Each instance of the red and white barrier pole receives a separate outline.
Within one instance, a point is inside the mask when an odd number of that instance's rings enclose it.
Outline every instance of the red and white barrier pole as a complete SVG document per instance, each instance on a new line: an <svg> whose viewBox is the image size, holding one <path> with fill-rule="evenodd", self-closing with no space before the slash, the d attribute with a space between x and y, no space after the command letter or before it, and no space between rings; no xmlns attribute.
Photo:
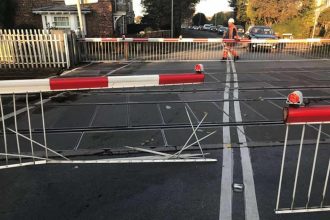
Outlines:
<svg viewBox="0 0 330 220"><path fill-rule="evenodd" d="M112 88L125 88L136 87L157 86L166 85L187 84L191 84L200 83L204 82L205 76L204 74L196 74L176 74L154 75L121 76L99 77L66 78L39 79L35 80L12 80L0 81L0 94L26 93L45 92L53 91L76 90L101 89Z"/></svg>
<svg viewBox="0 0 330 220"><path fill-rule="evenodd" d="M81 39L78 41L85 42L154 42L184 42L205 43L234 43L238 41L234 40L234 39L212 38L158 38L128 38L124 37L126 38L89 38ZM238 42L243 43L322 43L322 42L326 43L330 42L330 39L310 38L308 39L242 39Z"/></svg>
<svg viewBox="0 0 330 220"><path fill-rule="evenodd" d="M322 106L302 107L297 108L295 107L286 107L283 112L284 122L287 124L313 124L330 123L330 106L326 105L328 106Z"/></svg>

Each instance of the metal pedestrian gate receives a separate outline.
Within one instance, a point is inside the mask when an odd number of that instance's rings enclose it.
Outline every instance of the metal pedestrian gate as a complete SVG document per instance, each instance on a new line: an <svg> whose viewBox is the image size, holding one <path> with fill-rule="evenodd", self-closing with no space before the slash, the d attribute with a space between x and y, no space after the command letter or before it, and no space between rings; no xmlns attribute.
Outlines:
<svg viewBox="0 0 330 220"><path fill-rule="evenodd" d="M45 106L53 98L59 96L64 92L70 91L87 90L94 90L118 88L128 88L157 86L174 85L196 84L204 82L205 75L202 73L193 73L191 74L174 74L152 75L128 76L93 77L75 78L60 78L29 80L16 80L0 81L0 114L1 118L0 139L0 169L4 169L24 166L55 163L68 163L72 164L91 163L135 163L174 162L212 162L218 160L206 158L201 146L199 142L214 134L215 132L210 133L203 137L198 138L196 133L204 119L196 126L190 121L190 115L186 109L192 130L192 134L184 145L176 153L172 154L155 151L150 149L127 146L126 150L142 153L152 154L152 156L126 157L127 158L110 157L106 159L95 159L90 160L84 159L74 160L78 155L65 154L61 151L54 150L54 146L49 146L47 141L48 137L46 125L47 122ZM198 154L186 154L186 150L196 144L198 144L200 151ZM33 110L37 114L31 114Z"/></svg>
<svg viewBox="0 0 330 220"><path fill-rule="evenodd" d="M291 105L284 109L284 121L286 125L286 129L278 190L275 213L279 214L290 213L304 213L311 212L330 211L329 200L330 199L328 186L330 170L330 149L325 140L326 135L325 131L329 131L330 125L330 106L307 106ZM290 142L290 137L300 132L300 137L295 137L300 139L299 143ZM293 94L290 98L300 104L303 104L298 95ZM313 139L316 141L309 141Z"/></svg>

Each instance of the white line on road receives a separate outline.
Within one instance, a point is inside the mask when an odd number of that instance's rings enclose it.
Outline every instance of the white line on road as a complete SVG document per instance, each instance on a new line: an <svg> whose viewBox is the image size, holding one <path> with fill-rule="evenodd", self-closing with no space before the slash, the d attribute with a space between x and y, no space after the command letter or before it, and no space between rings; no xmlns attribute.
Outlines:
<svg viewBox="0 0 330 220"><path fill-rule="evenodd" d="M233 169L233 156L231 147L230 126L223 126L223 160L222 171L221 184L220 207L220 213L219 220L232 220L232 193ZM231 77L230 70L230 66L228 60L227 62L226 86L224 93L224 100L229 100L230 84ZM223 109L223 123L229 123L229 101L225 101Z"/></svg>
<svg viewBox="0 0 330 220"><path fill-rule="evenodd" d="M0 121L5 120L6 120L15 116L15 113L13 112L7 114L2 117L0 117ZM16 116L20 115L21 114L26 112L27 111L27 107L25 107L16 111ZM41 101L34 103L34 106L30 106L29 109L30 110L34 109L35 107L36 109L36 106L41 104ZM43 104L44 104L48 103L51 99L51 97L47 99L45 99L43 100Z"/></svg>
<svg viewBox="0 0 330 220"><path fill-rule="evenodd" d="M61 74L61 76L63 76L69 74L74 71L77 70L87 67L95 63L90 63L83 66L79 67L78 67L69 71L67 71ZM12 113L8 113L8 114L3 116L3 118L0 117L0 121L5 120L6 120L13 117L15 115L13 111ZM134 62L130 62L132 63L129 63L108 73L105 75L109 75L126 67L132 64ZM26 106L25 108L20 109L16 111L16 116L26 112L27 110ZM43 100L43 104L44 104L50 101L51 99L52 98L57 96L61 94L63 93L61 93L54 96L50 97L47 99ZM37 105L41 103L42 102L38 102L33 105ZM36 107L31 107L28 109L33 109Z"/></svg>
<svg viewBox="0 0 330 220"><path fill-rule="evenodd" d="M256 196L255 189L253 174L253 170L251 162L250 152L248 147L246 138L244 128L243 126L237 126L237 132L239 140L240 146L241 159L243 175L243 181L245 188L244 192L245 206L245 220L259 220L259 215ZM233 97L235 101L236 100L238 99L238 79L236 70L235 65L233 61L231 61L232 71L233 71L234 87ZM234 102L235 118L236 122L242 122L242 118L239 100Z"/></svg>
<svg viewBox="0 0 330 220"><path fill-rule="evenodd" d="M64 76L69 74L77 70L82 69L91 65L95 63L90 63L85 65L84 65L73 69L68 71L63 72L61 75L62 76Z"/></svg>
<svg viewBox="0 0 330 220"><path fill-rule="evenodd" d="M129 66L135 62L131 62L123 66L111 71L106 74L106 76L108 76L116 72Z"/></svg>

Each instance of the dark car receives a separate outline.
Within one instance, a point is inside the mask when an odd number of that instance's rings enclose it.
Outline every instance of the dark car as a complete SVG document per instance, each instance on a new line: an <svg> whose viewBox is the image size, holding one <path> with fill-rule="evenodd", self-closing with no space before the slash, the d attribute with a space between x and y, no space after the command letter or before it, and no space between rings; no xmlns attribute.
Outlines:
<svg viewBox="0 0 330 220"><path fill-rule="evenodd" d="M244 34L245 33L244 29L242 25L236 25L236 27L238 31L239 34L243 33Z"/></svg>
<svg viewBox="0 0 330 220"><path fill-rule="evenodd" d="M254 39L277 39L274 32L271 27L265 26L251 26L246 33L246 37L249 39L253 40ZM272 49L276 49L280 46L276 43L250 43L248 49L251 51L260 50L267 51L271 51Z"/></svg>
<svg viewBox="0 0 330 220"><path fill-rule="evenodd" d="M221 27L218 29L218 33L221 37L222 36L227 32L228 28L226 27Z"/></svg>

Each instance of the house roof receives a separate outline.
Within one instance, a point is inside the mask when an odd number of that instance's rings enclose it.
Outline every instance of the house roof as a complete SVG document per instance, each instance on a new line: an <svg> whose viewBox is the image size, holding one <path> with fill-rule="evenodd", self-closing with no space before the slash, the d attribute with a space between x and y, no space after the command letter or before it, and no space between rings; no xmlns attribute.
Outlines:
<svg viewBox="0 0 330 220"><path fill-rule="evenodd" d="M77 12L77 8L76 6L58 5L52 5L54 6L49 6L38 8L32 9L32 12L36 14L59 14L57 13L68 14L72 13L76 14ZM88 8L82 7L81 9L82 13L86 14L91 12L92 11Z"/></svg>

